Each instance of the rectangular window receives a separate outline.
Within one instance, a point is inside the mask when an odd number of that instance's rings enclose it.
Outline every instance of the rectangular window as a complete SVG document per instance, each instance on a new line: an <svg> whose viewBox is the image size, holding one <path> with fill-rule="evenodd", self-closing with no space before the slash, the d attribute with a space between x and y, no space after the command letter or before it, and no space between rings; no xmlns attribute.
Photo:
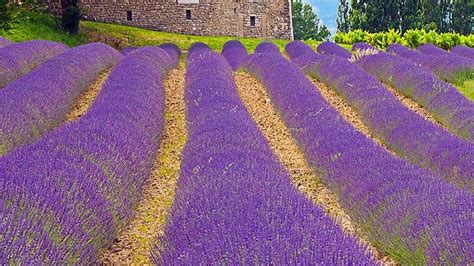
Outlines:
<svg viewBox="0 0 474 266"><path fill-rule="evenodd" d="M132 11L127 11L127 21L132 21L133 17L132 16Z"/></svg>
<svg viewBox="0 0 474 266"><path fill-rule="evenodd" d="M254 27L256 24L256 17L254 16L250 16L250 26Z"/></svg>
<svg viewBox="0 0 474 266"><path fill-rule="evenodd" d="M192 15L191 10L186 10L186 18L187 20L191 20L192 19Z"/></svg>

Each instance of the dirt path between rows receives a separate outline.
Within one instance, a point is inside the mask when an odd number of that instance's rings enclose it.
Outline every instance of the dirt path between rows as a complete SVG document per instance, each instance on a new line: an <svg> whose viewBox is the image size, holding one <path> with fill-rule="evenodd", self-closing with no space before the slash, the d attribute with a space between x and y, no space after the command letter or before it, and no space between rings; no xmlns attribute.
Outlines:
<svg viewBox="0 0 474 266"><path fill-rule="evenodd" d="M70 111L66 117L66 122L69 122L78 119L86 113L91 106L103 86L111 73L111 68L100 73L91 86L84 91L79 95Z"/></svg>
<svg viewBox="0 0 474 266"><path fill-rule="evenodd" d="M435 119L433 115L429 113L426 109L416 102L410 98L403 95L394 89L390 86L386 84L384 84L388 91L392 93L403 105L412 111L413 111L419 115L426 120L430 122L452 134L447 127L442 124Z"/></svg>
<svg viewBox="0 0 474 266"><path fill-rule="evenodd" d="M151 251L157 240L157 236L163 234L166 213L172 203L179 174L181 159L181 154L186 141L185 108L184 94L185 72L184 64L182 62L179 68L171 71L164 83L166 94L165 119L166 119L165 131L156 160L155 166L150 177L149 183L145 188L142 201L139 205L132 220L116 239L114 244L107 250L102 253L98 263L108 265L112 264L117 265L148 265L152 264L150 257Z"/></svg>
<svg viewBox="0 0 474 266"><path fill-rule="evenodd" d="M306 160L303 152L292 137L290 132L271 102L270 98L262 84L248 73L239 72L235 74L235 78L239 94L243 102L270 145L274 152L290 174L293 182L298 189L304 193L307 197L320 206L342 227L345 232L358 238L363 245L367 246L369 251L375 259L384 264L389 264L390 260L383 256L362 237L361 231L357 229L350 217L343 210L338 201L336 196L323 185L320 178L315 171Z"/></svg>
<svg viewBox="0 0 474 266"><path fill-rule="evenodd" d="M379 137L372 133L372 132L364 123L360 115L335 91L328 87L323 83L318 81L310 76L306 76L313 84L323 97L332 107L336 109L341 116L349 123L366 136L371 139L381 147L397 158L400 158L397 154L388 149L387 145L384 144Z"/></svg>

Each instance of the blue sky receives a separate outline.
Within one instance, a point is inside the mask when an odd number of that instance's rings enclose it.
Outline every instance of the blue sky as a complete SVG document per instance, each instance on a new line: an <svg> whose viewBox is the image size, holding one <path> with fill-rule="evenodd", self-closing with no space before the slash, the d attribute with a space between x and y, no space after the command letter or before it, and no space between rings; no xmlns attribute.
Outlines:
<svg viewBox="0 0 474 266"><path fill-rule="evenodd" d="M339 2L338 0L306 0L304 1L309 3L313 6L317 13L319 17L332 33L335 33L336 29L336 24L337 10Z"/></svg>

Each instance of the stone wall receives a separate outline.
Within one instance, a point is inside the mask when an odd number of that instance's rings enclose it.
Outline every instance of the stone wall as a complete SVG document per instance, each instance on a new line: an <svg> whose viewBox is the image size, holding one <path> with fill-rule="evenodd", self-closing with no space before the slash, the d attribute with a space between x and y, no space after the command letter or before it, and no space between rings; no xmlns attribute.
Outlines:
<svg viewBox="0 0 474 266"><path fill-rule="evenodd" d="M160 31L199 35L276 38L287 39L292 38L291 27L291 21L289 0L159 0L79 0L84 13L84 18L90 20L116 23L152 29ZM58 0L43 0L56 15L60 6ZM127 12L131 12L132 20L127 21ZM255 25L251 26L251 17L255 17ZM191 19L186 18L186 12L191 12ZM197 1L200 3L188 3Z"/></svg>

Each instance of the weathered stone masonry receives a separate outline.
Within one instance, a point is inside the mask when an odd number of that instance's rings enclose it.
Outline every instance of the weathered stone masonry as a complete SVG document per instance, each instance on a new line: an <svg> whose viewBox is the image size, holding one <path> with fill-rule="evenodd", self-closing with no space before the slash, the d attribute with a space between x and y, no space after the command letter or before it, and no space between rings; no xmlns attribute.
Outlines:
<svg viewBox="0 0 474 266"><path fill-rule="evenodd" d="M79 0L85 19L106 22L118 23L162 31L198 35L212 35L248 37L292 39L291 14L290 0ZM57 13L60 9L59 0L43 0L49 5L51 10Z"/></svg>

